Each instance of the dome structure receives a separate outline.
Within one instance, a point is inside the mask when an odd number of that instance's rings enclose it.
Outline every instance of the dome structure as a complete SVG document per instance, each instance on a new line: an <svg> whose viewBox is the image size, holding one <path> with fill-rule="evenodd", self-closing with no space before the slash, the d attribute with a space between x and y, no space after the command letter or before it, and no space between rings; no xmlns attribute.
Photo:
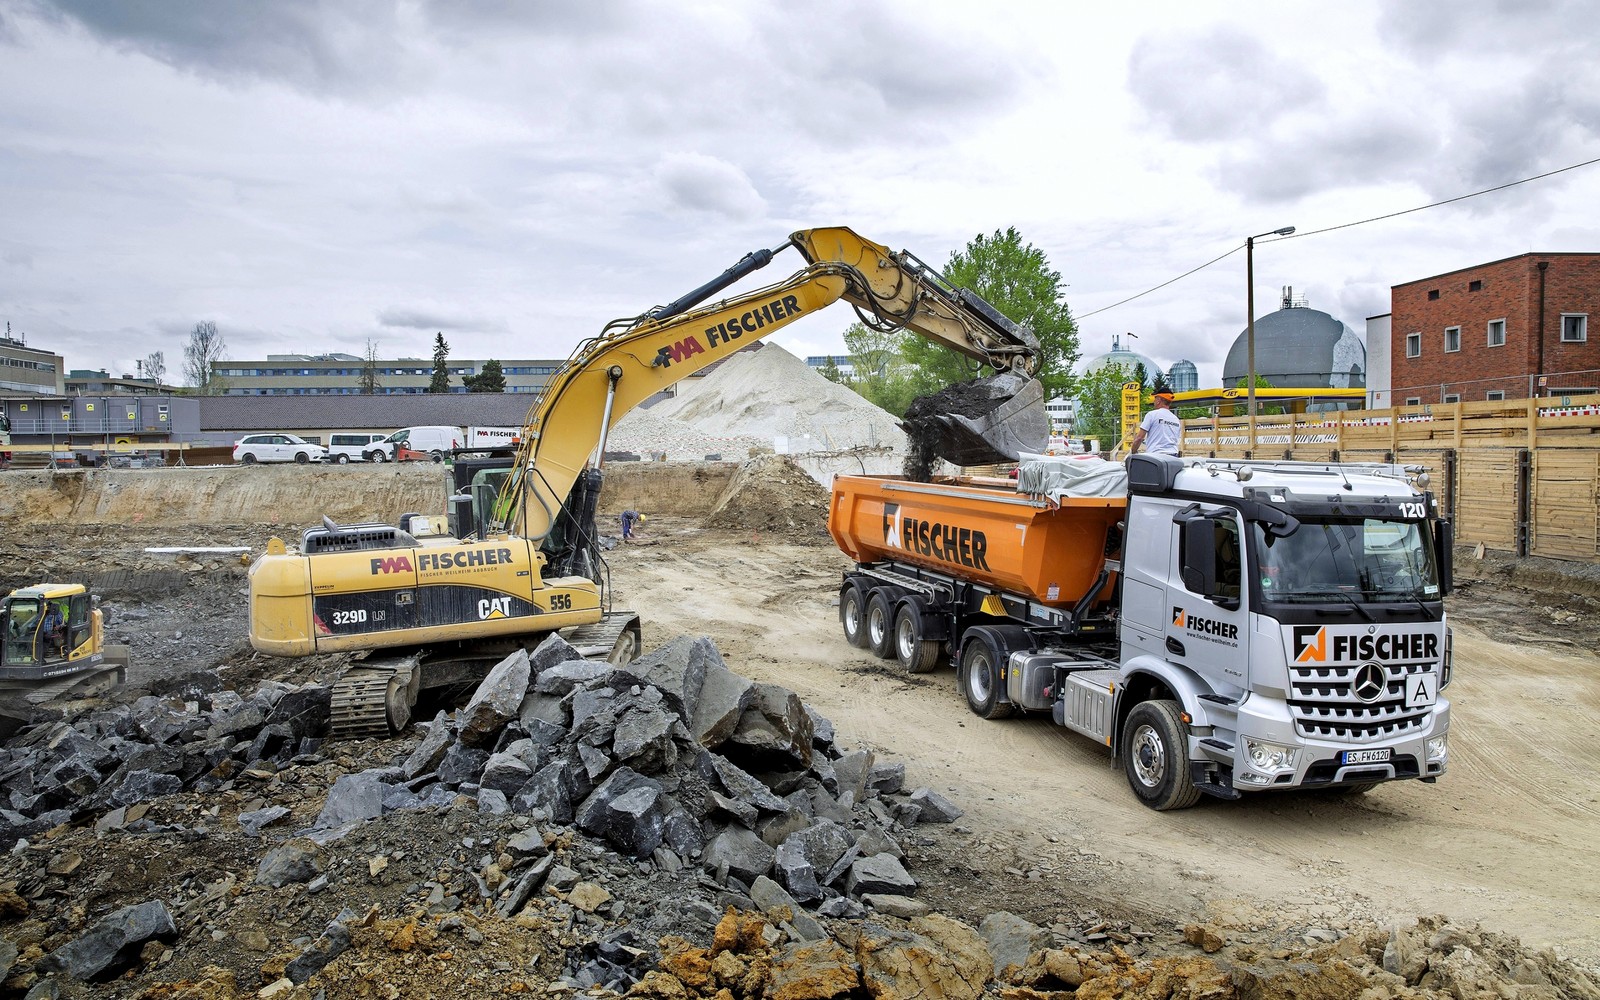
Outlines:
<svg viewBox="0 0 1600 1000"><path fill-rule="evenodd" d="M1255 320L1255 372L1277 388L1362 388L1366 387L1367 350L1362 339L1351 327L1327 313L1309 308L1304 299L1294 300L1291 288L1285 288L1282 309ZM1247 327L1230 347L1223 370L1223 386L1235 387L1249 376L1249 338Z"/></svg>
<svg viewBox="0 0 1600 1000"><path fill-rule="evenodd" d="M1123 349L1120 336L1114 335L1112 339L1112 347L1110 351L1093 357L1081 360L1076 367L1076 374L1082 375L1111 364L1121 364L1131 373L1139 363L1143 365L1148 379L1152 380L1164 371L1151 358L1135 351Z"/></svg>

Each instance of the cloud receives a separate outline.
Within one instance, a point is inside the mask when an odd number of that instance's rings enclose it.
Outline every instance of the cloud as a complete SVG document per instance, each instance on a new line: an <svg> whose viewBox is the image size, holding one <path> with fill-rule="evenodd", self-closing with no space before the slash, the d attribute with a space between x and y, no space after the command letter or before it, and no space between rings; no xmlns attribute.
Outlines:
<svg viewBox="0 0 1600 1000"><path fill-rule="evenodd" d="M656 165L653 174L662 187L670 204L696 211L702 211L736 220L747 220L760 216L765 211L765 201L742 169L735 165L715 157L692 153L666 155Z"/></svg>
<svg viewBox="0 0 1600 1000"><path fill-rule="evenodd" d="M1316 112L1325 103L1326 86L1299 61L1274 55L1261 41L1232 26L1218 25L1198 35L1165 33L1147 35L1134 46L1129 60L1128 89L1151 118L1177 138L1189 141L1221 141L1258 136L1290 113Z"/></svg>
<svg viewBox="0 0 1600 1000"><path fill-rule="evenodd" d="M221 80L256 78L278 80L313 90L365 90L376 84L401 81L402 38L397 5L390 0L342 0L337 4L316 0L273 0L269 3L226 0L196 4L177 4L159 0L123 0L111 4L90 0L35 0L37 9L46 15L72 22L107 44L142 54L182 70Z"/></svg>
<svg viewBox="0 0 1600 1000"><path fill-rule="evenodd" d="M381 327L438 331L456 331L472 333L503 332L509 329L504 320L495 320L468 314L453 314L445 309L391 306L380 310L375 317Z"/></svg>

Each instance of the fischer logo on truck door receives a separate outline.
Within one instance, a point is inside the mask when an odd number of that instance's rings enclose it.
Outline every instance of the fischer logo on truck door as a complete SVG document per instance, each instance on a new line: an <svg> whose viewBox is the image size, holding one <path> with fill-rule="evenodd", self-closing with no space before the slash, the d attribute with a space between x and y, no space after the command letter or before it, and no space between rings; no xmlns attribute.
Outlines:
<svg viewBox="0 0 1600 1000"><path fill-rule="evenodd" d="M1187 613L1182 607L1173 606L1173 627L1228 645L1237 645L1238 633L1238 626L1233 623L1203 617Z"/></svg>
<svg viewBox="0 0 1600 1000"><path fill-rule="evenodd" d="M884 542L887 547L897 548L957 565L988 571L986 534L981 530L904 517L898 504L885 503L883 515Z"/></svg>

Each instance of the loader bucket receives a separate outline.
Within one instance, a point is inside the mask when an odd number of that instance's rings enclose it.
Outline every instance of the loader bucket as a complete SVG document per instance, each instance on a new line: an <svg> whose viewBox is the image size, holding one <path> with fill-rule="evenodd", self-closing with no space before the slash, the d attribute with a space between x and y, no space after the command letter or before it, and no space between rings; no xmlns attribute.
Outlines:
<svg viewBox="0 0 1600 1000"><path fill-rule="evenodd" d="M1042 453L1048 444L1049 422L1044 406L1042 384L1037 380L1008 372L947 387L938 393L914 400L900 424L912 440L905 471L909 479L927 480L934 461L941 458L961 467L1016 461L1023 452Z"/></svg>

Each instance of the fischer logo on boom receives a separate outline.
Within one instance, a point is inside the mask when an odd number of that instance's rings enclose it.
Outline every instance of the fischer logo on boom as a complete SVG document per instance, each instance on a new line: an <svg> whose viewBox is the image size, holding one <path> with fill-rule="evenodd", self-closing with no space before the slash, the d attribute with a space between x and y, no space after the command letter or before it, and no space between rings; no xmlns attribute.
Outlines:
<svg viewBox="0 0 1600 1000"><path fill-rule="evenodd" d="M694 355L704 353L708 349L740 339L745 333L754 334L770 324L781 322L798 315L802 310L796 295L786 295L770 301L704 330L706 343L702 344L697 336L692 335L674 344L660 348L653 363L653 367L668 367L675 362L681 362Z"/></svg>

